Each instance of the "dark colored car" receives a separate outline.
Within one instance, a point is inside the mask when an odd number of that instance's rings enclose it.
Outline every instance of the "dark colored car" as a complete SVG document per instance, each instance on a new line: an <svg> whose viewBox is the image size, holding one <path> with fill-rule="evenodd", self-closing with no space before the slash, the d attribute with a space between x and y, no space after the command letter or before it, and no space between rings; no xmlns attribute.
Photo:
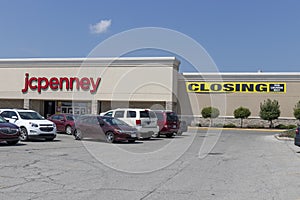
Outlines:
<svg viewBox="0 0 300 200"><path fill-rule="evenodd" d="M158 119L157 123L159 127L159 131L157 137L158 137L161 135L166 135L166 137L172 137L178 132L180 124L178 117L176 113L176 112L171 111L159 110L153 110L155 113Z"/></svg>
<svg viewBox="0 0 300 200"><path fill-rule="evenodd" d="M76 130L74 134L75 139L79 140L83 138L87 138L104 140L108 142L108 143L112 143L116 141L123 141L134 142L137 138L137 129L130 126L124 122L116 118L96 115L81 115L76 122Z"/></svg>
<svg viewBox="0 0 300 200"><path fill-rule="evenodd" d="M14 145L18 143L19 141L20 133L21 135L19 127L17 125L7 122L4 118L0 116L0 141L4 141L9 145Z"/></svg>
<svg viewBox="0 0 300 200"><path fill-rule="evenodd" d="M294 139L294 143L295 145L300 147L300 126L298 126L296 130L295 138Z"/></svg>
<svg viewBox="0 0 300 200"><path fill-rule="evenodd" d="M75 119L79 116L71 114L67 114L63 113L64 114L55 114L49 117L48 120L49 120L56 124L57 132L65 132L65 133L70 135L74 134L76 128L75 127Z"/></svg>
<svg viewBox="0 0 300 200"><path fill-rule="evenodd" d="M179 121L179 129L177 133L178 137L180 134L181 136L183 132L187 132L188 131L188 127L186 121Z"/></svg>

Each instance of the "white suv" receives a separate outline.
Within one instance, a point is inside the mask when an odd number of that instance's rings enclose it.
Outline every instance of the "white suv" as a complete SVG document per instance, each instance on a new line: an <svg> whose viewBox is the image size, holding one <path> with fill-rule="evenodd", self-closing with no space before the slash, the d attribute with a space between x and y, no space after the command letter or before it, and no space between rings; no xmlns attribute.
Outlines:
<svg viewBox="0 0 300 200"><path fill-rule="evenodd" d="M125 108L117 108L119 109L110 110L106 112L102 113L99 114L102 116L109 116L113 117L118 118L133 127L137 129L137 137L140 139L148 139L152 137L152 135L157 135L159 130L159 128L157 124L157 119L156 114L152 111L148 109Z"/></svg>
<svg viewBox="0 0 300 200"><path fill-rule="evenodd" d="M20 127L21 133L20 139L24 141L24 140L33 139L37 138L36 139L40 138L48 140L53 140L56 136L56 125L52 122L43 118L40 114L35 111L31 110L21 109L0 109L0 115L6 119L8 121L15 124Z"/></svg>

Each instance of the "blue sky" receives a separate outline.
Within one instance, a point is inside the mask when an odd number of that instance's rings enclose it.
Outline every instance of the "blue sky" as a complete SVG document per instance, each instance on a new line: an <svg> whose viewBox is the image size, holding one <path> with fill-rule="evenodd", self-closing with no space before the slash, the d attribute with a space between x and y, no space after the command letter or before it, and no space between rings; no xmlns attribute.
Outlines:
<svg viewBox="0 0 300 200"><path fill-rule="evenodd" d="M202 45L213 59L221 72L255 72L260 69L266 72L279 72L284 71L289 72L300 71L300 1L294 0L216 0L174 1L166 0L160 1L130 0L126 1L122 0L75 1L69 0L1 0L0 13L0 58L47 57L86 57L92 49L96 47L99 43L113 35L133 28L146 27L160 27L172 29L188 35ZM157 52L144 52L136 55L164 56L169 54ZM181 71L189 71L192 69L186 61L181 64Z"/></svg>

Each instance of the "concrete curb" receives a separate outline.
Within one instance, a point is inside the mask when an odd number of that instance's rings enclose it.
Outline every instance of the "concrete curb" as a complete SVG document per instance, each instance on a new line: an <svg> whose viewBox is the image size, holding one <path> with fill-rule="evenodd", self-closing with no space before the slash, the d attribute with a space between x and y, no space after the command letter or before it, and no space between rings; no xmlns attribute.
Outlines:
<svg viewBox="0 0 300 200"><path fill-rule="evenodd" d="M284 137L279 137L279 134L277 134L273 136L278 140L285 141L294 141L294 138Z"/></svg>
<svg viewBox="0 0 300 200"><path fill-rule="evenodd" d="M286 130L284 129L279 129L281 130L275 129L257 129L241 128L226 128L210 127L187 127L191 130L227 130L244 131L248 131L265 132L283 132Z"/></svg>
<svg viewBox="0 0 300 200"><path fill-rule="evenodd" d="M285 129L277 130L279 129L255 129L239 128L225 128L209 127L187 127L191 130L228 130L243 131L247 131L264 132L275 132L277 133L273 136L278 140L283 141L294 141L294 138L284 137L279 137L279 133L286 131Z"/></svg>

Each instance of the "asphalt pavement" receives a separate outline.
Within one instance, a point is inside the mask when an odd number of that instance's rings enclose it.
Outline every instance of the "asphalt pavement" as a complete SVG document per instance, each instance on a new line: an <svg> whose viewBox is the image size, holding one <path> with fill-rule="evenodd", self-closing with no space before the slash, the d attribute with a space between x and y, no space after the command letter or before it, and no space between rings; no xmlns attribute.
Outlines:
<svg viewBox="0 0 300 200"><path fill-rule="evenodd" d="M143 199L147 200L156 199L196 199L226 199L230 200L237 199L300 199L300 148L293 145L293 141L279 141L274 136L275 132L270 132L246 130L224 130L220 132L212 129L208 134L206 129L195 130L190 129L190 131L172 139L162 138L138 141L134 144L120 143L111 145L103 142L87 140L83 141L75 141L72 136L59 134L56 140L52 142L36 141L22 142L15 146L0 145L0 199L23 199L41 199L45 200L60 199L129 199L133 200Z"/></svg>

